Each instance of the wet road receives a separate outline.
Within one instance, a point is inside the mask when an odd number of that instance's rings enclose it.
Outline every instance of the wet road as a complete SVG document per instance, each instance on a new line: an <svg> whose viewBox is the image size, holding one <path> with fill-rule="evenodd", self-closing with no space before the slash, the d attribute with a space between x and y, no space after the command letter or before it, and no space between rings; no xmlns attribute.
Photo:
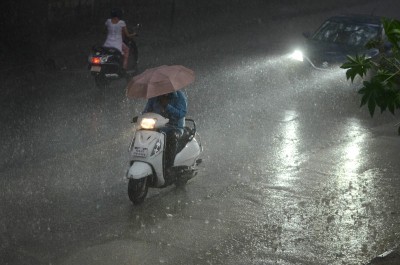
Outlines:
<svg viewBox="0 0 400 265"><path fill-rule="evenodd" d="M124 178L128 160L127 149L131 135L130 118L142 110L145 101L128 101L124 95L124 81L116 81L106 91L98 91L85 71L59 73L49 79L47 87L32 92L28 99L11 102L2 114L2 141L0 228L1 252L0 263L9 264L329 264L362 264L397 244L400 236L399 172L398 151L400 146L394 125L399 120L386 113L371 120L366 109L358 109L359 99L354 88L345 80L343 71L326 74L316 73L307 78L298 79L287 76L284 37L271 39L278 32L277 24L259 24L240 34L221 36L147 56L146 67L164 64L183 64L196 71L196 82L187 89L189 100L189 117L195 119L205 149L199 175L190 181L184 189L169 188L151 191L143 205L133 207L127 196L127 182ZM308 26L312 18L298 18L287 21L288 25ZM318 19L329 14L325 13L313 18Z"/></svg>

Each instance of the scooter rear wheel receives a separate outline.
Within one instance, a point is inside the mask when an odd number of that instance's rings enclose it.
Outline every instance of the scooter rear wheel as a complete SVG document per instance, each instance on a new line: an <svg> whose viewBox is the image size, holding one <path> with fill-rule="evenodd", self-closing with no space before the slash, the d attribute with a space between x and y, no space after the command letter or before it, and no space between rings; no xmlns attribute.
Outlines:
<svg viewBox="0 0 400 265"><path fill-rule="evenodd" d="M128 188L128 194L129 198L133 203L134 204L139 204L143 202L148 192L147 177L140 179L129 179Z"/></svg>
<svg viewBox="0 0 400 265"><path fill-rule="evenodd" d="M187 184L188 180L194 177L197 173L193 171L191 172L186 172L178 176L175 182L175 186L179 188L185 186Z"/></svg>

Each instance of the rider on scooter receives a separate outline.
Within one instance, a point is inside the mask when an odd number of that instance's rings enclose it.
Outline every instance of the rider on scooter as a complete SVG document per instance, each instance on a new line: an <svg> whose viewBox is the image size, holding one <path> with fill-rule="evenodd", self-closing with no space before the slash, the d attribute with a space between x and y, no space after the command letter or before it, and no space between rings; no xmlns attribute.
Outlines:
<svg viewBox="0 0 400 265"><path fill-rule="evenodd" d="M137 33L130 33L127 29L125 21L121 20L122 14L122 10L118 8L113 8L111 12L111 18L107 19L105 23L107 30L107 37L105 42L103 46L106 47L112 47L117 49L124 55L123 67L126 71L128 66L129 49L127 45L123 41L123 36L130 38L134 37Z"/></svg>
<svg viewBox="0 0 400 265"><path fill-rule="evenodd" d="M164 117L169 119L168 125L171 125L160 130L166 133L166 167L164 168L169 168L173 166L174 161L177 149L177 143L179 138L183 133L183 129L185 125L185 118L187 111L187 98L185 94L181 91L177 91L151 98L148 101L143 112L143 113L150 112L159 114Z"/></svg>

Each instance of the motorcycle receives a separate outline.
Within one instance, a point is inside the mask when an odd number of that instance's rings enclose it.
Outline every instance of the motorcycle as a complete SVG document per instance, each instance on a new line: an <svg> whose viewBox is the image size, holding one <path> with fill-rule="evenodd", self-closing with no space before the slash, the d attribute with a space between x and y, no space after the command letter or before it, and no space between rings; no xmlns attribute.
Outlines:
<svg viewBox="0 0 400 265"><path fill-rule="evenodd" d="M88 67L92 76L94 77L95 83L98 88L105 88L109 86L111 80L119 79L124 77L128 79L131 76L137 71L138 59L138 51L136 43L133 38L125 38L124 43L129 47L128 70L123 69L123 62L124 58L121 52L116 48L100 46L96 45L92 47L92 50L89 56L88 60L89 62ZM137 31L140 27L139 23L135 28L136 36L138 36Z"/></svg>
<svg viewBox="0 0 400 265"><path fill-rule="evenodd" d="M165 168L166 154L165 156L166 138L165 133L160 131L160 128L166 127L169 120L156 113L146 113L138 117L133 118L133 123L135 123L135 133L129 146L130 166L126 174L128 181L128 195L133 204L139 204L143 202L148 192L148 188L163 188L173 184L178 187L186 185L187 181L197 175L197 167L202 161L199 157L203 150L199 134L197 133L195 120L185 118L185 124L183 134L178 140L177 151L172 168Z"/></svg>

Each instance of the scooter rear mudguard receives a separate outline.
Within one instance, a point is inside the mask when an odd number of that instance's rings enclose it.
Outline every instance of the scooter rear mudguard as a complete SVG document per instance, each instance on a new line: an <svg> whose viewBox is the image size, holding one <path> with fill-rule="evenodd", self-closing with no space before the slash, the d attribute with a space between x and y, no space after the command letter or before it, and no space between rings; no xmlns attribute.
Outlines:
<svg viewBox="0 0 400 265"><path fill-rule="evenodd" d="M135 161L129 169L127 173L127 178L130 179L139 179L152 175L152 169L150 165L144 162L139 161Z"/></svg>
<svg viewBox="0 0 400 265"><path fill-rule="evenodd" d="M174 162L174 166L187 166L189 167L195 165L197 159L200 155L202 151L202 147L201 147L198 142L194 137L192 140L188 142L184 148L176 155Z"/></svg>

